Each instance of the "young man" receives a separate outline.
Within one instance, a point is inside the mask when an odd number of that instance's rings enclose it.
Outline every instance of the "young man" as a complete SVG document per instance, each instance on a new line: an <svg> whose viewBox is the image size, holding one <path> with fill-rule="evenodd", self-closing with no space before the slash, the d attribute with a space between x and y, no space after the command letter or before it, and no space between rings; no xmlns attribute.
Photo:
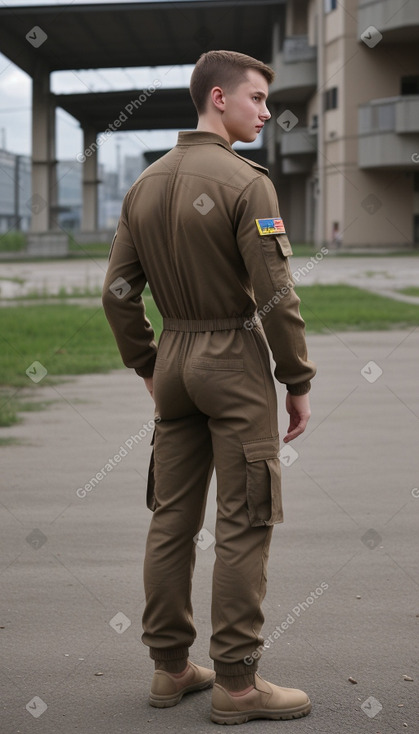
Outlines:
<svg viewBox="0 0 419 734"><path fill-rule="evenodd" d="M156 667L149 700L154 707L175 706L185 693L213 685L214 673L190 662L187 655L196 635L191 604L191 583L195 557L195 539L202 526L209 481L215 464L217 483L216 558L213 577L211 657L214 661L215 675L211 717L218 724L242 723L255 718L280 719L297 718L308 714L312 705L304 692L267 683L257 673L256 649L263 641L261 604L265 594L268 553L273 524L282 521L277 404L265 333L275 361L275 377L287 387L286 406L291 418L285 443L303 433L310 415L308 392L316 368L307 358L303 321L299 313L299 300L294 292L287 256L292 253L279 212L275 190L264 168L239 156L231 147L235 141L253 142L270 116L266 103L273 70L256 59L230 51L211 51L200 56L192 75L190 89L199 119L196 131L179 133L178 145L143 172L127 193L113 244L103 294L104 308L126 365L142 376L157 406L150 508L154 510L147 540L144 574L146 602L143 618L143 642L148 646ZM163 330L157 350L141 297L147 281L163 319Z"/></svg>

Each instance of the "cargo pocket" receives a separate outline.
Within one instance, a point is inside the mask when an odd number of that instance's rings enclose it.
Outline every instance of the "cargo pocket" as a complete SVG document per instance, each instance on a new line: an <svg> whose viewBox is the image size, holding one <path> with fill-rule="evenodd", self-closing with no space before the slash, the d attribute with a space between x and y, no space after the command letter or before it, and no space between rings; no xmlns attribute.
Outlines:
<svg viewBox="0 0 419 734"><path fill-rule="evenodd" d="M292 255L292 250L288 238L286 234L280 234L262 238L261 245L262 252L271 280L273 287L278 291L282 288L287 286L289 287L293 285L293 280L288 260L288 256Z"/></svg>
<svg viewBox="0 0 419 734"><path fill-rule="evenodd" d="M243 443L246 462L246 493L250 525L254 527L259 526L267 526L283 522L283 517L281 487L281 477L280 462L278 457L279 445L279 437Z"/></svg>
<svg viewBox="0 0 419 734"><path fill-rule="evenodd" d="M288 257L293 255L292 248L287 235L285 233L276 235L275 236L276 241L279 246L281 252L284 257Z"/></svg>
<svg viewBox="0 0 419 734"><path fill-rule="evenodd" d="M154 490L155 486L155 471L154 452L155 432L154 428L151 441L152 451L150 459L147 482L146 504L149 509L154 512L157 507L157 502L155 496Z"/></svg>

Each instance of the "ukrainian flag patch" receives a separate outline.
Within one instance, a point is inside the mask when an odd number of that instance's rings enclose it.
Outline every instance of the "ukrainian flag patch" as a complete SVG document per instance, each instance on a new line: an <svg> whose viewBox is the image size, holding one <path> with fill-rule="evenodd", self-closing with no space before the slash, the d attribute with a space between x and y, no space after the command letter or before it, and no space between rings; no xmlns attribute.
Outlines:
<svg viewBox="0 0 419 734"><path fill-rule="evenodd" d="M282 234L286 233L285 227L282 218L266 218L262 219L255 219L256 224L260 235Z"/></svg>

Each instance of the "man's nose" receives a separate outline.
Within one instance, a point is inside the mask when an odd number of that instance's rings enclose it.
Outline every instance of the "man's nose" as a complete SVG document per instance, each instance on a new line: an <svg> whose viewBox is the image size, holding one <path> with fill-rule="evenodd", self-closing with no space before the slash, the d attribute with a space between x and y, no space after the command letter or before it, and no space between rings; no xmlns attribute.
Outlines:
<svg viewBox="0 0 419 734"><path fill-rule="evenodd" d="M264 119L264 120L268 120L271 118L271 114L269 111L268 107L265 104L265 110L261 113L260 117Z"/></svg>

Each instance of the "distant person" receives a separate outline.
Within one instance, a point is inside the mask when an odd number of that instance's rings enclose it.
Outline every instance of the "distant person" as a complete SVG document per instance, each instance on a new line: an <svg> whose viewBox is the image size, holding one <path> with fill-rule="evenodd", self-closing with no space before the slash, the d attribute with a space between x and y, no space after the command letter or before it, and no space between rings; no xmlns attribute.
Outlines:
<svg viewBox="0 0 419 734"><path fill-rule="evenodd" d="M332 232L332 244L335 248L339 250L342 244L343 237L341 232L340 230L339 223L335 222L333 225Z"/></svg>
<svg viewBox="0 0 419 734"><path fill-rule="evenodd" d="M147 539L144 572L146 598L142 638L156 664L149 700L153 707L175 706L184 694L214 685L211 718L218 724L243 723L253 718L290 719L308 715L312 704L304 692L267 683L257 674L257 648L263 643L261 603L265 595L269 546L274 524L282 521L277 402L265 333L275 361L274 375L287 389L286 406L291 418L285 443L303 433L310 415L308 392L316 367L307 357L304 328L287 258L291 252L274 187L265 168L238 155L231 146L235 141L254 142L270 115L266 103L273 70L259 60L231 51L211 51L200 56L192 74L190 92L199 117L196 131L179 133L177 146L144 171L126 194L103 289L103 304L126 367L134 368L143 379L156 404L154 467L148 475L152 492L148 505L154 510ZM214 464L217 478L217 512L210 651L216 673L189 662L189 650L196 636L190 597L197 536L202 527L208 487ZM158 350L141 296L147 281L164 322Z"/></svg>

